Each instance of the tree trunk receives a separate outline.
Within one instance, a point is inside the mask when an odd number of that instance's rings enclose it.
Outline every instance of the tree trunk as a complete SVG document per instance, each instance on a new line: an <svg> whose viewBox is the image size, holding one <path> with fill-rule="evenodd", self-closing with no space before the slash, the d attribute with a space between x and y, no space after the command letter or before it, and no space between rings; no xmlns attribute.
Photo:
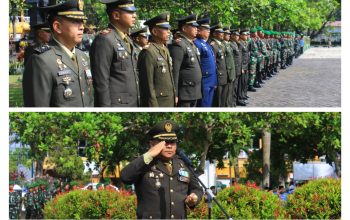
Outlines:
<svg viewBox="0 0 350 220"><path fill-rule="evenodd" d="M327 17L326 21L322 24L321 28L317 31L313 31L310 36L310 39L313 39L323 32L323 31L326 26L326 25L331 19L334 15L335 14L335 10L333 10Z"/></svg>
<svg viewBox="0 0 350 220"><path fill-rule="evenodd" d="M41 177L43 174L43 163L44 159L37 159L35 162L35 177Z"/></svg>
<svg viewBox="0 0 350 220"><path fill-rule="evenodd" d="M239 182L240 178L239 168L238 159L236 156L234 159L234 163L233 161L234 165L235 180L236 184L237 183Z"/></svg>
<svg viewBox="0 0 350 220"><path fill-rule="evenodd" d="M16 20L15 15L12 16L12 20L13 34L13 40L14 40L16 36L16 32L15 21Z"/></svg>
<svg viewBox="0 0 350 220"><path fill-rule="evenodd" d="M209 141L204 141L204 149L201 155L200 163L196 171L198 175L204 174L205 167L206 155L207 155L210 144Z"/></svg>
<svg viewBox="0 0 350 220"><path fill-rule="evenodd" d="M271 133L269 130L270 126L269 125L262 129L262 136L263 154L263 187L270 187L270 157L271 139Z"/></svg>

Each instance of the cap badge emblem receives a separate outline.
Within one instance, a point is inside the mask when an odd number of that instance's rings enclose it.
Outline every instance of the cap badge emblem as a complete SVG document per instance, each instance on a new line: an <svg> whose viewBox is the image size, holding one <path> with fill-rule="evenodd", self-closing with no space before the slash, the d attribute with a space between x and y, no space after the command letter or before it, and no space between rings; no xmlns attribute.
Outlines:
<svg viewBox="0 0 350 220"><path fill-rule="evenodd" d="M172 124L168 122L167 122L164 127L167 132L171 132L172 130Z"/></svg>
<svg viewBox="0 0 350 220"><path fill-rule="evenodd" d="M84 6L84 1L82 0L78 0L78 8L81 12L83 10Z"/></svg>

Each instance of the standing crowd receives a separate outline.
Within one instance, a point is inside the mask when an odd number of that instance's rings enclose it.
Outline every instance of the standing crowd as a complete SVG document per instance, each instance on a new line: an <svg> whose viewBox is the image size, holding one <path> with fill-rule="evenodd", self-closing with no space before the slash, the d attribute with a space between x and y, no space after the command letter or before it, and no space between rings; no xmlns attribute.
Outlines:
<svg viewBox="0 0 350 220"><path fill-rule="evenodd" d="M256 92L264 82L278 73L279 69L284 69L293 64L293 58L299 56L303 51L303 36L296 35L292 32L281 32L265 30L261 27L251 28L237 28L223 27L221 23L211 24L209 16L199 19L193 14L177 19L178 29L170 31L170 13L163 13L144 22L145 27L129 32L136 22L136 10L132 0L99 0L105 5L109 21L109 26L95 35L92 30L83 36L85 15L83 10L84 6L83 0L71 0L57 5L42 7L41 11L47 15L45 22L37 25L37 33L46 36L45 40L34 44L25 56L25 69L23 77L23 86L24 106L29 107L227 107L244 106L248 104L248 92ZM50 40L46 37L49 27L51 34ZM84 53L81 49L87 50L89 54Z"/></svg>

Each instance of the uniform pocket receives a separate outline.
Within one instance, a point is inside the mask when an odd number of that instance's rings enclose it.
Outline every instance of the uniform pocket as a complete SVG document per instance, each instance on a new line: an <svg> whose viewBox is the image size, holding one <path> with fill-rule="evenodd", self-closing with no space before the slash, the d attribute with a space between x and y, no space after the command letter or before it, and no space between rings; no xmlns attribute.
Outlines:
<svg viewBox="0 0 350 220"><path fill-rule="evenodd" d="M116 93L115 99L114 97L115 103L124 104L129 104L130 100L130 96L129 93L118 93L117 95Z"/></svg>
<svg viewBox="0 0 350 220"><path fill-rule="evenodd" d="M187 80L184 80L182 83L183 86L189 86L193 87L197 84L195 82Z"/></svg>
<svg viewBox="0 0 350 220"><path fill-rule="evenodd" d="M142 219L161 219L161 212L143 212L142 215Z"/></svg>

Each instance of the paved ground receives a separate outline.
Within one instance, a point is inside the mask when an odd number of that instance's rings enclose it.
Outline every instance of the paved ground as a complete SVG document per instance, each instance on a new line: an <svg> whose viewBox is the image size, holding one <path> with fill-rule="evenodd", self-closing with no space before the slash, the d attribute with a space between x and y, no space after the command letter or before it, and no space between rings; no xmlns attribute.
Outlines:
<svg viewBox="0 0 350 220"><path fill-rule="evenodd" d="M248 107L341 107L341 47L336 47L334 48L312 48L306 51L302 56L297 59L294 59L292 66L284 70L280 70L278 75L266 81L262 88L258 89L257 92L248 92L248 96L250 96Z"/></svg>

